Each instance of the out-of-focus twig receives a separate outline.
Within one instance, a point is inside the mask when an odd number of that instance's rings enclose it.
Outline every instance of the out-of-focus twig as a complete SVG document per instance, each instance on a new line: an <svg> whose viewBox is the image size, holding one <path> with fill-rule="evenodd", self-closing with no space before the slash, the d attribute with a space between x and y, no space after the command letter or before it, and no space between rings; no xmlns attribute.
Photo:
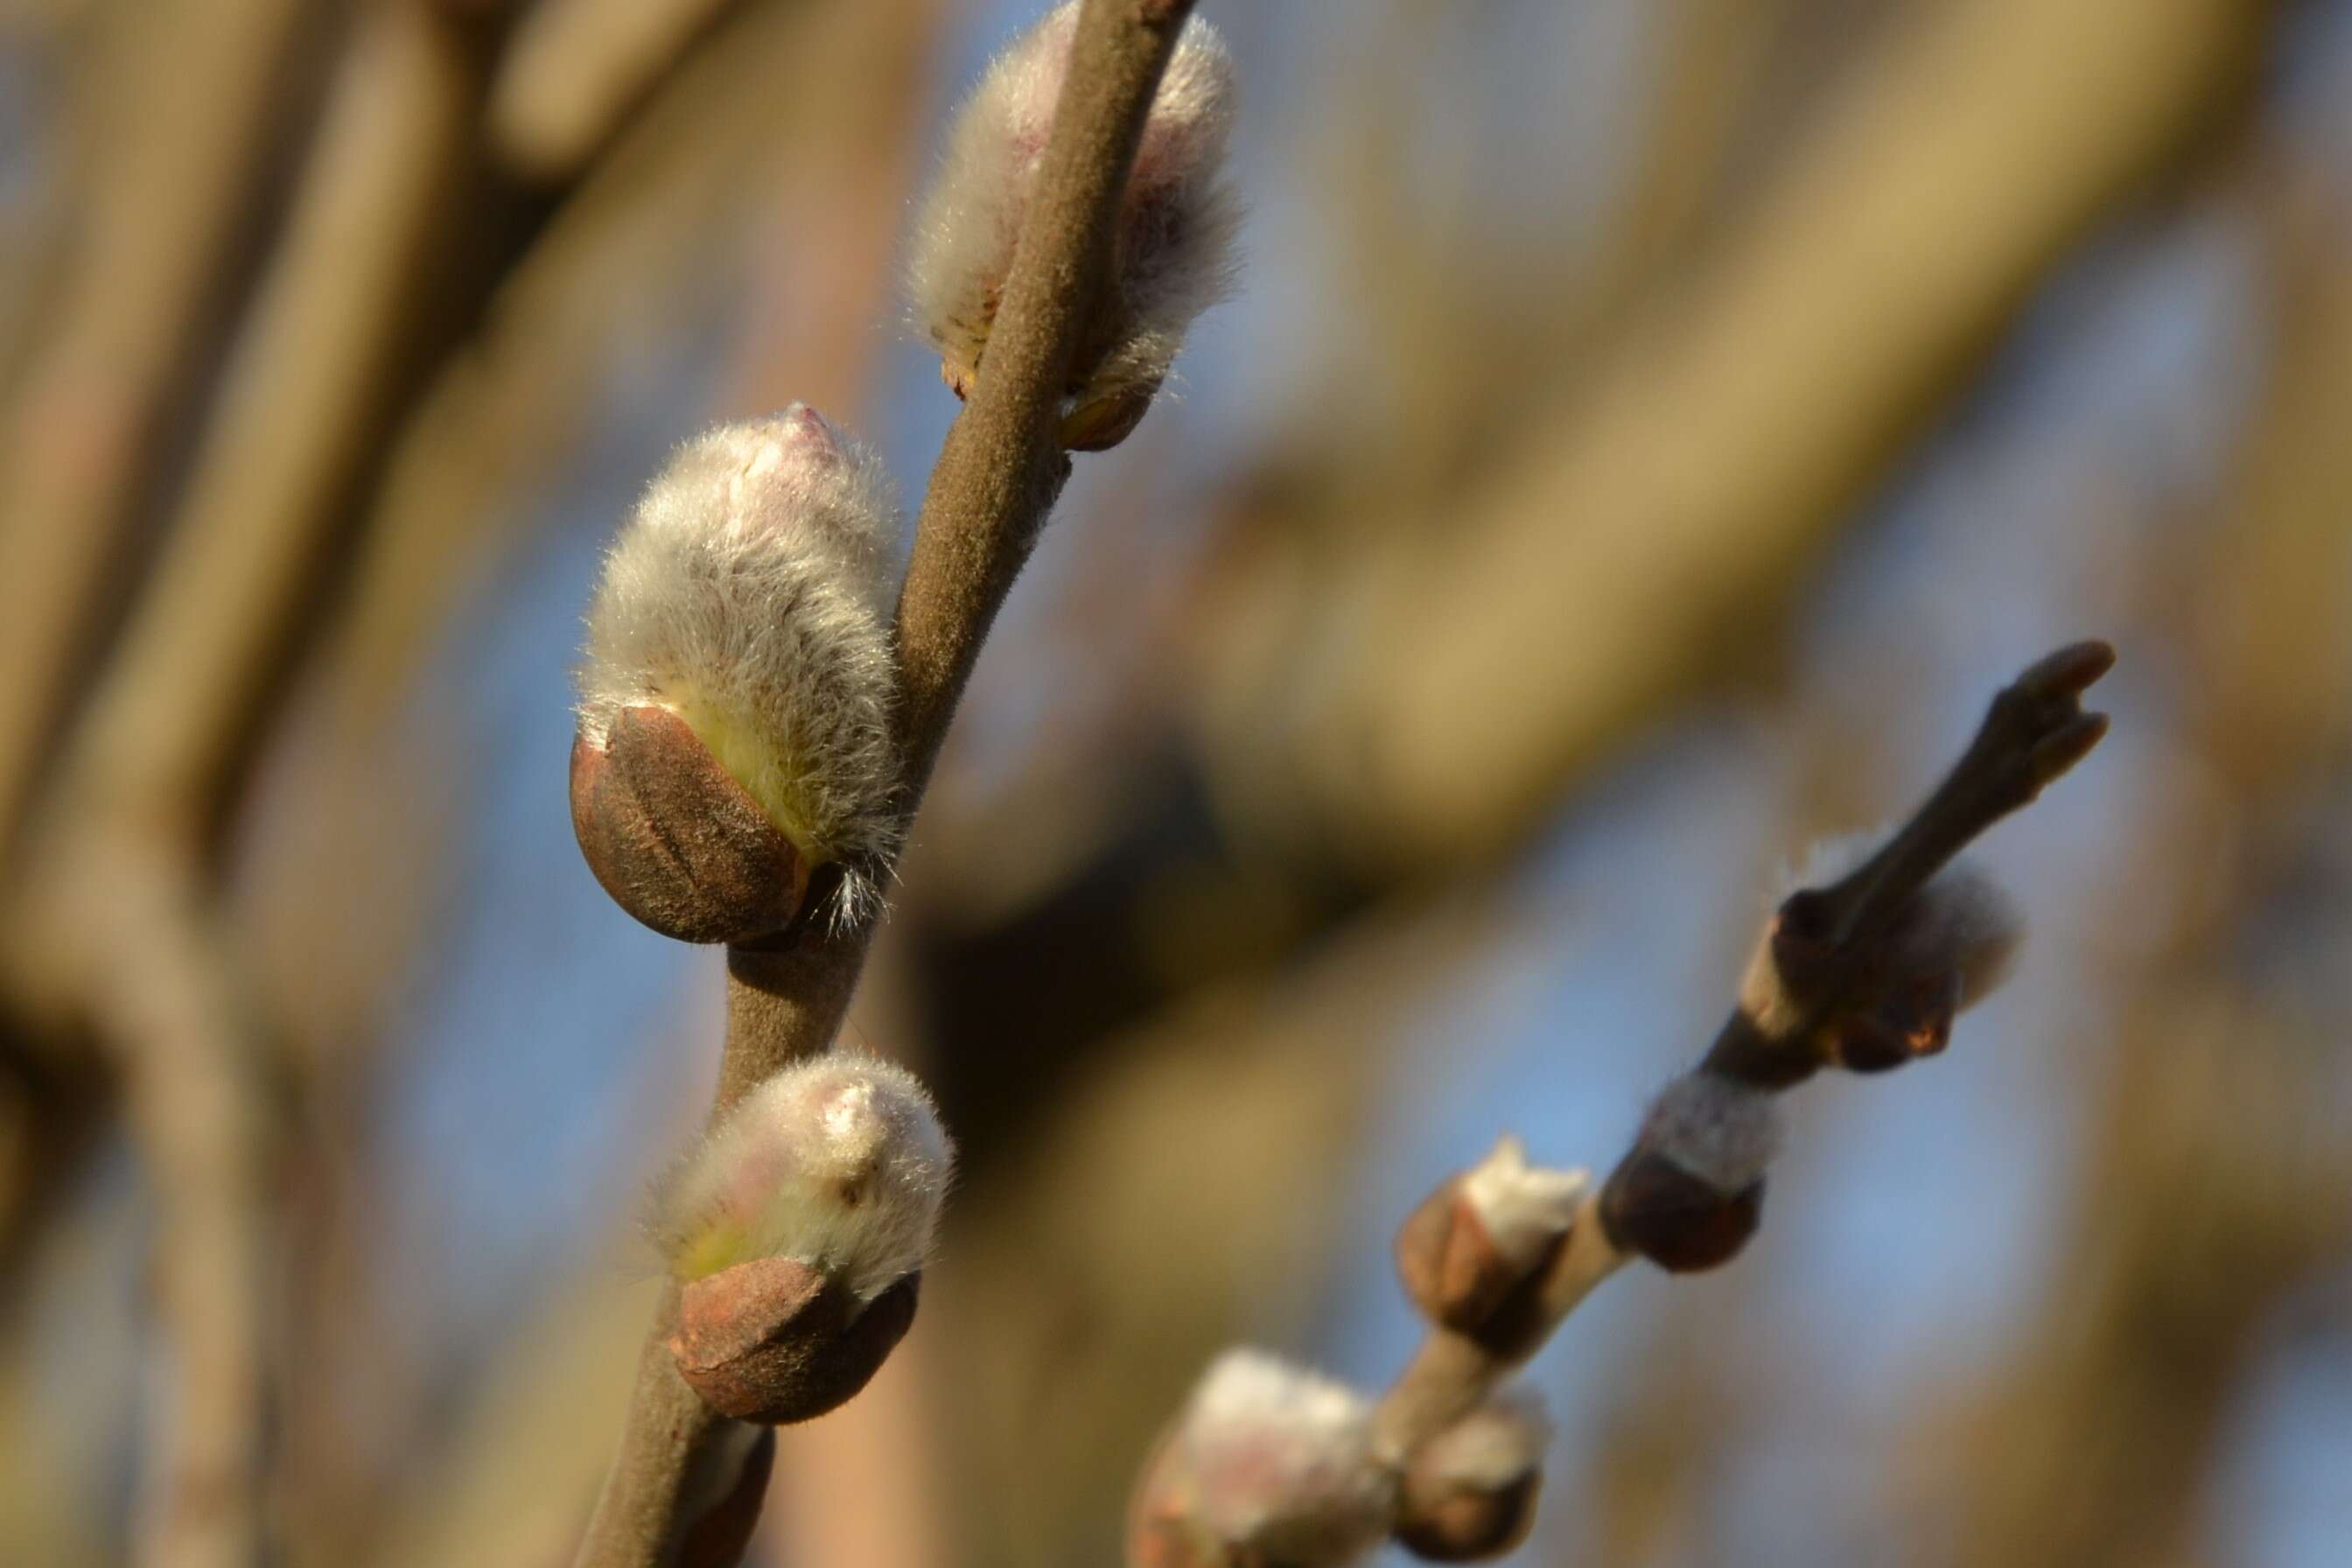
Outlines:
<svg viewBox="0 0 2352 1568"><path fill-rule="evenodd" d="M341 522L335 504L348 492L416 325L419 279L431 276L435 242L478 103L479 63L469 39L423 5L406 1L369 8L338 74L325 123L301 181L289 231L271 265L156 571L80 724L68 763L70 790L191 837L203 832L254 729L326 542Z"/></svg>
<svg viewBox="0 0 2352 1568"><path fill-rule="evenodd" d="M90 998L93 1023L117 1056L127 1116L156 1201L155 1291L172 1379L161 1426L152 1430L136 1560L157 1568L250 1568L268 1560L266 1436L272 1316L267 1287L274 1131L247 1009L231 986L232 966L212 946L203 887L185 863L153 855L98 853L86 863L119 951L132 957L113 966Z"/></svg>
<svg viewBox="0 0 2352 1568"><path fill-rule="evenodd" d="M523 174L543 178L565 175L581 167L608 138L624 115L640 102L682 51L738 0L544 0L527 12L516 31L492 90L488 129L497 155Z"/></svg>
<svg viewBox="0 0 2352 1568"><path fill-rule="evenodd" d="M70 688L95 602L126 551L126 531L152 468L166 405L221 284L223 268L256 197L251 177L285 109L277 81L310 7L299 0L157 0L108 32L123 51L119 66L96 72L107 95L108 122L97 129L89 209L80 216L64 286L0 427L0 667L11 672L0 697L0 844L14 839L20 810L40 771L38 753Z"/></svg>
<svg viewBox="0 0 2352 1568"><path fill-rule="evenodd" d="M142 1562L247 1566L266 1558L269 1192L278 1141L276 1106L261 1082L260 1053L208 889L208 830L274 688L275 670L301 624L308 587L398 371L435 231L477 109L479 37L415 0L369 7L349 37L282 246L270 263L158 566L69 740L26 888L8 910L16 994L92 1026L119 1069L148 1180L160 1203L158 1306L170 1348L173 1397L151 1450Z"/></svg>

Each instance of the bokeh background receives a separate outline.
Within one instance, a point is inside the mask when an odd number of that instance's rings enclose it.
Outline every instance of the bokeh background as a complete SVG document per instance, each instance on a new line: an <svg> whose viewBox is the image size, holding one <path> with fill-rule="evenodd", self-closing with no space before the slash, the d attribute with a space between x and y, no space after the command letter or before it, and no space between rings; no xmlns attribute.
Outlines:
<svg viewBox="0 0 2352 1568"><path fill-rule="evenodd" d="M2347 0L1203 0L1241 64L1246 270L1134 439L1079 471L981 666L852 1026L936 1084L966 1159L916 1331L865 1397L785 1438L757 1561L774 1565L1104 1565L1149 1436L1217 1346L1250 1340L1377 1386L1414 1342L1387 1238L1419 1194L1510 1129L1548 1163L1610 1163L1651 1091L1704 1045L1791 855L1908 807L2017 668L2080 635L2116 641L2109 742L1984 849L2034 922L2018 975L1932 1064L1804 1090L1760 1236L1735 1268L1689 1281L1633 1268L1572 1318L1532 1370L1560 1422L1529 1564L2342 1565L2352 1557L2352 26ZM808 399L877 442L914 499L956 404L898 319L893 260L944 111L1040 0L0 0L0 1561L66 1568L137 1559L159 1459L216 1430L260 1434L259 1499L286 1565L562 1564L617 1431L657 1266L634 1227L646 1182L697 1124L716 1070L719 963L634 927L585 873L563 805L569 667L599 549L667 447L710 419Z"/></svg>

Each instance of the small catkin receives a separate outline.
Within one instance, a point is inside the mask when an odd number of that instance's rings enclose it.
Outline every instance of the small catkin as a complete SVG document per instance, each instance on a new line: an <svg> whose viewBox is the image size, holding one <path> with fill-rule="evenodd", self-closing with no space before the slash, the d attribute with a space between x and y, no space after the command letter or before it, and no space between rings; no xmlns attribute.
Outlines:
<svg viewBox="0 0 2352 1568"><path fill-rule="evenodd" d="M898 685L888 616L899 514L879 458L802 405L772 418L719 426L682 447L652 482L608 552L587 616L588 637L579 677L581 733L598 745L621 710L640 704L675 711L812 866L837 863L845 872L833 916L844 924L870 915L898 840L898 770L890 724Z"/></svg>
<svg viewBox="0 0 2352 1568"><path fill-rule="evenodd" d="M2000 985L2023 936L2023 916L2011 896L1973 860L1963 857L1936 873L1895 915L1876 962L1881 984L1895 984L1948 975L1957 982L1957 1010L1965 1012ZM1741 1009L1769 1037L1780 1038L1798 1026L1806 1011L1782 983L1769 929L1750 959L1740 990ZM1801 889L1829 888L1860 868L1890 836L1890 829L1843 834L1818 842L1782 879L1778 896L1784 898Z"/></svg>
<svg viewBox="0 0 2352 1568"><path fill-rule="evenodd" d="M1532 1268L1547 1248L1570 1228L1591 1180L1583 1170L1555 1170L1529 1165L1523 1142L1507 1134L1499 1140L1486 1159L1463 1175L1459 1191L1464 1201L1477 1214L1497 1252L1516 1270Z"/></svg>
<svg viewBox="0 0 2352 1568"><path fill-rule="evenodd" d="M925 1088L905 1068L867 1055L838 1050L786 1067L752 1089L668 1176L656 1194L655 1230L677 1278L687 1282L757 1258L789 1258L839 1279L861 1300L870 1300L924 1265L953 1168L953 1148Z"/></svg>
<svg viewBox="0 0 2352 1568"><path fill-rule="evenodd" d="M1959 981L1958 1008L1964 1011L1990 994L2006 978L2024 931L2023 915L2014 899L1991 877L1964 859L1947 868L1925 886L1895 936L1901 955L1895 961L1901 971L1916 975L1953 973Z"/></svg>
<svg viewBox="0 0 2352 1568"><path fill-rule="evenodd" d="M1213 27L1195 16L1183 28L1149 112L1115 230L1111 279L1071 392L1074 405L1150 392L1164 379L1192 320L1231 290L1239 210L1223 169L1234 98L1231 60ZM1079 6L1071 0L1043 18L998 57L952 117L940 165L919 203L906 270L915 325L940 349L949 381L962 392L981 363L1043 158L1067 68Z"/></svg>
<svg viewBox="0 0 2352 1568"><path fill-rule="evenodd" d="M1484 1561L1505 1554L1525 1541L1533 1524L1544 1456L1552 1430L1534 1391L1524 1386L1487 1401L1412 1451L1403 1470L1397 1538L1418 1557L1435 1562Z"/></svg>
<svg viewBox="0 0 2352 1568"><path fill-rule="evenodd" d="M1703 1068L1676 1077L1654 1100L1643 1121L1636 1146L1654 1151L1721 1194L1738 1194L1757 1183L1779 1151L1783 1134L1782 1115L1776 1096L1770 1091Z"/></svg>
<svg viewBox="0 0 2352 1568"><path fill-rule="evenodd" d="M1238 1348L1222 1354L1204 1373L1145 1480L1138 1523L1148 1528L1174 1524L1188 1535L1205 1538L1222 1549L1213 1560L1223 1560L1235 1551L1257 1553L1248 1559L1327 1568L1355 1561L1385 1536L1394 1516L1394 1477L1374 1458L1369 1404L1355 1391L1261 1351Z"/></svg>

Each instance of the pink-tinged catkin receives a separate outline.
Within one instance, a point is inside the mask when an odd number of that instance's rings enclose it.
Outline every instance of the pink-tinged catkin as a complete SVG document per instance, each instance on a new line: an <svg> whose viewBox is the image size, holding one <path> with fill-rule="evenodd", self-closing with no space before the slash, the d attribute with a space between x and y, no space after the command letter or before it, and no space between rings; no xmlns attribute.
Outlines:
<svg viewBox="0 0 2352 1568"><path fill-rule="evenodd" d="M954 1150L926 1089L908 1070L867 1054L838 1050L785 1067L751 1090L671 1173L656 1194L654 1229L676 1276L689 1281L756 1258L781 1258L808 1265L867 1301L921 1268L929 1252L953 1167Z"/></svg>
<svg viewBox="0 0 2352 1568"><path fill-rule="evenodd" d="M1088 410L1129 405L1134 418L1166 377L1192 320L1231 290L1239 210L1224 169L1234 97L1231 59L1213 28L1196 16L1184 26L1149 113L1115 229L1110 280L1083 342L1066 407L1083 421ZM978 373L1039 172L1066 71L1079 6L1071 0L1043 18L998 57L951 119L940 167L919 204L907 267L908 291L915 324L941 353L943 375L961 395Z"/></svg>
<svg viewBox="0 0 2352 1568"><path fill-rule="evenodd" d="M898 764L889 725L898 684L889 622L899 513L879 458L803 405L772 417L719 426L683 445L651 483L609 551L587 616L588 639L579 673L581 739L597 748L627 710L648 707L677 715L810 865L840 867L832 915L841 923L869 916L898 841Z"/></svg>
<svg viewBox="0 0 2352 1568"><path fill-rule="evenodd" d="M1139 1568L1206 1568L1213 1563L1279 1563L1301 1568L1331 1568L1358 1560L1387 1534L1395 1515L1395 1477L1374 1458L1369 1404L1354 1391L1261 1351L1237 1348L1220 1356L1202 1377L1144 1476L1130 1519L1129 1561Z"/></svg>

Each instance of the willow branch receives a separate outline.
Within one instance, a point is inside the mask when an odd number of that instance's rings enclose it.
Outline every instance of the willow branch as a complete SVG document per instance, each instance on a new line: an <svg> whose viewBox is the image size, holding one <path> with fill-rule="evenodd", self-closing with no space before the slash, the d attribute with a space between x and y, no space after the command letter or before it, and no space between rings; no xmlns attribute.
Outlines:
<svg viewBox="0 0 2352 1568"><path fill-rule="evenodd" d="M2082 759L2105 731L2105 717L2081 711L2079 695L2114 662L2106 644L2087 641L2058 651L2032 666L1996 697L1971 745L1927 800L1863 866L1824 887L1801 889L1784 902L1765 942L1795 920L1822 936L1801 974L1783 970L1783 982L1801 1001L1786 1017L1760 1018L1744 998L1699 1068L1754 1089L1778 1093L1826 1065L1811 1053L1819 1028L1850 1001L1916 898L1958 852ZM1415 1356L1374 1409L1376 1443L1384 1458L1396 1465L1485 1401L1594 1288L1639 1253L1628 1218L1635 1205L1658 1206L1655 1167L1639 1138L1603 1185L1584 1196L1559 1241L1519 1279L1505 1280L1476 1323L1434 1321ZM1760 1207L1760 1182L1751 1193L1723 1194L1716 1215L1689 1210L1690 1223L1715 1227L1720 1247L1703 1260L1671 1265L1702 1268L1727 1259L1752 1231ZM1400 1238L1400 1258L1412 1282L1417 1226L1433 1237L1455 1203L1459 1178L1441 1187Z"/></svg>
<svg viewBox="0 0 2352 1568"><path fill-rule="evenodd" d="M1108 267L1114 216L1155 90L1191 6L1188 0L1089 0L1078 23L1066 83L982 368L933 468L898 608L898 633L904 695L899 730L906 814L913 816L986 635L1070 470L1057 434L1063 392ZM623 1440L577 1559L581 1568L646 1568L676 1559L696 1521L688 1477L716 1463L741 1428L708 1409L679 1379L667 1344L676 1314L676 1292L667 1294L646 1347ZM840 1029L869 940L862 933L808 937L786 951L730 951L727 1034L714 1118L777 1067L826 1048Z"/></svg>

